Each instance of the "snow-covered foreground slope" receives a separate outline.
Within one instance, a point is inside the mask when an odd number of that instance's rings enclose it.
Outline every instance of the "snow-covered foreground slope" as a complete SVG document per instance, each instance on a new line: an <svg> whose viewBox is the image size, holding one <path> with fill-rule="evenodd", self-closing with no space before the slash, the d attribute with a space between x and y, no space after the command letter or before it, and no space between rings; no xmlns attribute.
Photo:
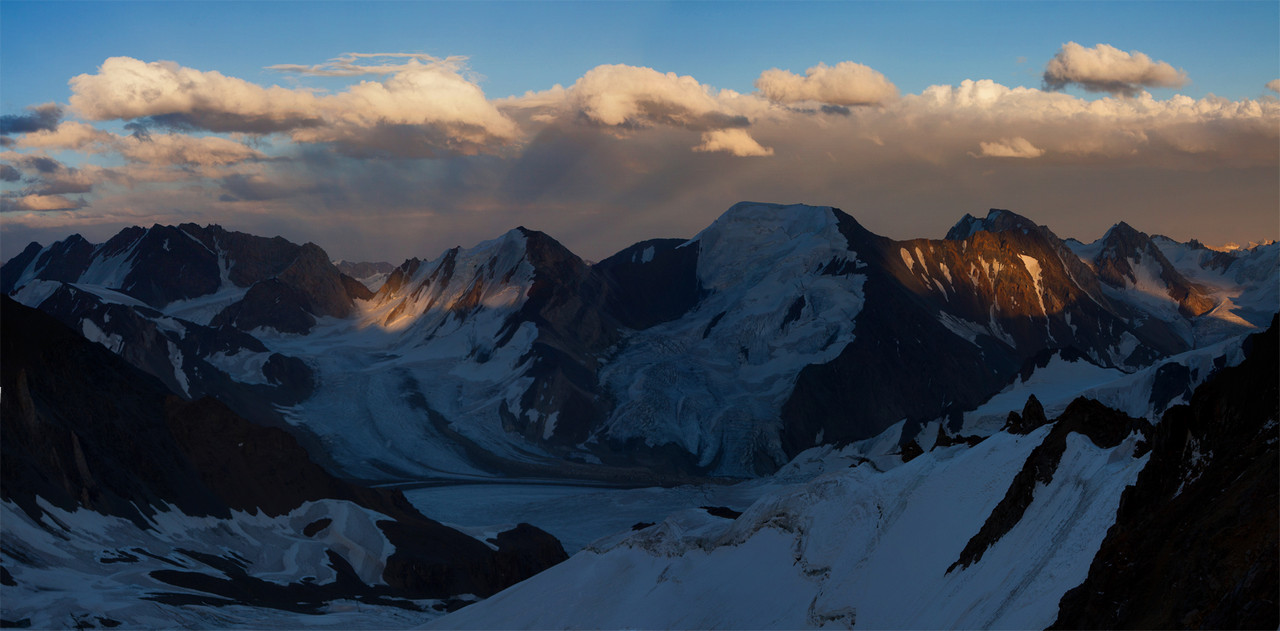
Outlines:
<svg viewBox="0 0 1280 631"><path fill-rule="evenodd" d="M1029 454L1051 431L1047 426L1022 437L1001 432L974 447L955 446L938 449L882 473L871 462L827 473L805 484L782 488L760 499L735 521L718 518L696 509L678 513L660 523L612 543L597 544L560 565L491 598L440 620L438 628L798 628L823 626L881 628L1041 628L1053 622L1062 593L1081 582L1115 512L1121 490L1135 479L1146 458L1133 458L1136 435L1111 449L1097 448L1083 435L1071 434L1052 483L1037 490L1023 518L973 566L947 571L1002 497Z"/></svg>
<svg viewBox="0 0 1280 631"><path fill-rule="evenodd" d="M0 503L7 574L3 610L5 620L26 622L33 628L74 628L79 621L95 627L124 625L128 628L298 628L319 625L337 628L402 628L443 614L443 601L393 598L381 576L388 557L395 549L374 522L389 518L349 502L326 500L308 503L279 518L238 512L230 519L186 516L176 511L159 513L150 530L142 530L129 520L82 510L68 512L45 505L46 514L36 521L9 502ZM350 571L370 589L353 590L338 600L326 599L340 577L330 551L350 562ZM307 527L327 518L330 524L313 532ZM188 582L218 596L185 587Z"/></svg>

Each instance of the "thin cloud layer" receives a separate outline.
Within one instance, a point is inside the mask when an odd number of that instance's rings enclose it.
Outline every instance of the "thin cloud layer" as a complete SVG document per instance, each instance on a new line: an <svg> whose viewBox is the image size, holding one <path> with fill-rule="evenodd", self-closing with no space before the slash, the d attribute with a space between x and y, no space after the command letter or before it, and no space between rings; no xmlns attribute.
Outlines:
<svg viewBox="0 0 1280 631"><path fill-rule="evenodd" d="M312 76L333 77L376 76L392 74L415 68L424 64L428 65L441 63L452 64L460 64L466 61L465 57L455 56L444 59L421 53L345 53L324 63L315 65L283 64L269 65L267 69L280 72ZM407 60L402 63L368 63L369 60L398 60Z"/></svg>
<svg viewBox="0 0 1280 631"><path fill-rule="evenodd" d="M773 69L764 71L754 84L765 98L777 103L790 104L805 102L813 102L844 107L883 104L898 97L898 89L884 75L867 66L849 61L843 61L831 67L821 63L808 69L803 77L785 70Z"/></svg>
<svg viewBox="0 0 1280 631"><path fill-rule="evenodd" d="M1061 90L1073 83L1088 91L1109 93L1114 95L1135 96L1145 87L1176 88L1184 86L1187 82L1186 73L1162 61L1154 61L1147 55L1137 51L1127 52L1106 44L1098 44L1092 48L1086 48L1074 42L1067 42L1046 66L1043 76L1044 86L1050 90Z"/></svg>

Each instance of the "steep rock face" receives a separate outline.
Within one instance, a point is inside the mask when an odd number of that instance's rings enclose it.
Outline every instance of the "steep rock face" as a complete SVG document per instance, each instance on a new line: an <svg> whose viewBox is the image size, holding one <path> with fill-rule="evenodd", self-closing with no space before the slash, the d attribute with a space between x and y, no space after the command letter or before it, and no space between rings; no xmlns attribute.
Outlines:
<svg viewBox="0 0 1280 631"><path fill-rule="evenodd" d="M526 259L534 268L533 281L526 292L526 299L517 316L507 323L509 331L520 322L532 322L539 331L531 349L534 359L530 372L534 380L521 399L522 414L517 415L517 424L524 426L526 435L548 437L567 444L581 443L603 419L608 410L601 400L601 390L597 375L601 364L599 355L619 340L618 322L604 307L609 300L606 281L579 258L545 234L521 228L526 240ZM551 432L547 431L546 420L553 414L557 414Z"/></svg>
<svg viewBox="0 0 1280 631"><path fill-rule="evenodd" d="M1115 287L1135 286L1149 284L1157 280L1164 286L1167 296L1177 303L1180 311L1184 316L1193 317L1203 314L1216 306L1199 288L1178 272L1147 234L1138 231L1122 221L1109 230L1103 238L1101 248L1092 261L1101 280Z"/></svg>
<svg viewBox="0 0 1280 631"><path fill-rule="evenodd" d="M783 439L789 456L823 441L850 441L874 436L893 423L906 418L910 424L937 418L955 418L960 411L970 410L1002 388L1027 362L1046 350L1068 348L1087 354L1098 365L1137 368L1156 358L1189 348L1181 339L1160 328L1134 327L1123 309L1105 297L1095 276L1049 230L1013 213L994 209L984 221L969 216L954 227L943 241L918 240L898 242L872 234L847 215L839 212L841 229L865 265L867 305L857 317L854 339L834 361L804 368L783 411Z"/></svg>
<svg viewBox="0 0 1280 631"><path fill-rule="evenodd" d="M188 515L236 519L232 511L281 515L318 500L343 500L386 516L376 524L395 548L386 563L381 580L412 598L441 598L465 593L488 595L566 558L555 538L527 525L498 535L498 550L420 515L399 492L364 488L336 479L314 463L292 437L281 430L255 426L212 399L186 401L167 393L159 384L98 345L90 343L43 314L3 297L3 417L3 496L37 521L44 512L37 499L67 511L81 507L131 519L141 529L153 528L150 518L172 509ZM236 583L257 581L242 570L227 573L229 581L188 572L152 575L159 581L222 595ZM359 592L368 587L358 582L348 587Z"/></svg>
<svg viewBox="0 0 1280 631"><path fill-rule="evenodd" d="M704 293L697 275L699 246L680 239L653 239L637 243L593 266L613 284L615 290L610 293L609 311L625 326L641 330L682 317L695 306Z"/></svg>
<svg viewBox="0 0 1280 631"><path fill-rule="evenodd" d="M1280 450L1277 439L1280 368L1278 328L1275 319L1269 331L1252 337L1248 357L1240 366L1226 368L1196 390L1189 405L1170 408L1152 432L1150 461L1134 485L1124 492L1117 518L1092 563L1087 580L1063 596L1054 628L1276 628L1280 623L1280 517L1275 513L1280 497Z"/></svg>

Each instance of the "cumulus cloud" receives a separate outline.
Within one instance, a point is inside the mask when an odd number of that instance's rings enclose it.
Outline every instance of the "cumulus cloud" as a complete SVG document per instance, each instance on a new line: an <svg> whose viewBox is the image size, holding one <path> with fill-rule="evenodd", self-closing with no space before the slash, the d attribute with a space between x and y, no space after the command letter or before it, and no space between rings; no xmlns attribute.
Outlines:
<svg viewBox="0 0 1280 631"><path fill-rule="evenodd" d="M1136 51L1126 52L1106 44L1099 44L1092 48L1086 48L1074 42L1067 42L1046 66L1043 76L1045 88L1052 90L1061 90L1071 84L1076 84L1089 91L1096 92L1106 92L1114 95L1135 96L1145 87L1178 88L1188 83L1186 73L1162 61L1154 61L1147 55Z"/></svg>
<svg viewBox="0 0 1280 631"><path fill-rule="evenodd" d="M260 133L276 132L318 124L318 98L311 91L288 89L277 86L265 88L235 77L228 77L216 71L200 71L167 61L146 62L128 57L112 57L104 61L96 74L81 74L69 80L73 92L69 104L75 113L91 120L129 120L148 117L162 124L180 127L184 126L218 132L238 131Z"/></svg>
<svg viewBox="0 0 1280 631"><path fill-rule="evenodd" d="M19 182L22 176L20 171L11 165L9 164L0 163L0 181L9 182Z"/></svg>
<svg viewBox="0 0 1280 631"><path fill-rule="evenodd" d="M1268 82L1265 87L1270 90L1279 94L1280 94L1280 79L1275 79Z"/></svg>
<svg viewBox="0 0 1280 631"><path fill-rule="evenodd" d="M867 66L849 61L843 61L831 67L821 63L806 70L805 76L800 76L785 70L773 69L764 71L756 81L755 86L768 99L778 103L789 104L810 101L839 106L853 106L882 104L898 97L898 89L881 73Z"/></svg>
<svg viewBox="0 0 1280 631"><path fill-rule="evenodd" d="M1025 158L1035 158L1044 154L1044 150L1036 147L1022 136L991 142L979 142L980 151L979 156L984 157Z"/></svg>
<svg viewBox="0 0 1280 631"><path fill-rule="evenodd" d="M699 131L748 126L749 122L746 116L732 112L720 98L721 94L692 77L660 72L651 68L622 65L602 65L589 70L565 92L570 108L588 121L605 126L627 128L640 128L656 125L666 125Z"/></svg>
<svg viewBox="0 0 1280 631"><path fill-rule="evenodd" d="M120 56L106 60L96 74L73 77L71 107L78 115L93 120L145 120L148 124L175 129L257 133L288 132L295 142L336 142L358 153L367 140L370 154L386 153L398 157L435 155L441 152L476 153L511 142L519 132L514 123L487 100L479 86L464 76L460 58L439 59L410 54L407 64L372 66L364 74L391 74L385 81L363 81L338 94L324 95L307 89L267 88L213 71L200 71L164 61L148 62ZM352 77L356 61L367 56L351 54L334 62Z"/></svg>
<svg viewBox="0 0 1280 631"><path fill-rule="evenodd" d="M771 148L763 147L743 129L726 129L706 132L702 133L702 144L694 147L693 151L704 152L723 152L740 157L763 156L771 156L775 151Z"/></svg>
<svg viewBox="0 0 1280 631"><path fill-rule="evenodd" d="M63 109L55 103L47 103L40 105L28 107L29 114L0 116L0 135L8 135L18 133L29 133L56 128L63 115Z"/></svg>

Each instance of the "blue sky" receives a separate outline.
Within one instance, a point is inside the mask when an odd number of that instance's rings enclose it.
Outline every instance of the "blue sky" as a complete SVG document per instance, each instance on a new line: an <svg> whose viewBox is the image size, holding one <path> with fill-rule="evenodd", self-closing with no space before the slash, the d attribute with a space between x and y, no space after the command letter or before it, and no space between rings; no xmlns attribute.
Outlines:
<svg viewBox="0 0 1280 631"><path fill-rule="evenodd" d="M422 2L33 2L6 0L0 7L0 55L3 60L3 108L7 114L33 103L65 99L67 78L91 71L107 57L124 55L147 60L163 59L266 83L284 80L263 67L278 63L317 63L345 52L425 52L436 56L467 55L490 97L500 97L572 82L590 68L603 63L626 63L694 76L717 87L747 92L762 69L777 67L798 72L818 62L859 61L888 75L902 90L915 93L931 84L955 84L965 79L991 78L1007 85L1038 86L1043 65L1067 40L1089 45L1104 42L1125 50L1138 50L1187 70L1193 82L1181 92L1197 97L1209 93L1233 99L1260 96L1265 82L1280 76L1280 2L887 2L670 2Z"/></svg>
<svg viewBox="0 0 1280 631"><path fill-rule="evenodd" d="M0 115L25 116L38 103L58 103L64 132L79 123L118 136L86 145L12 135L4 194L12 203L0 217L0 248L78 230L99 239L126 224L188 219L318 241L348 258L372 256L403 229L377 228L405 221L426 233L392 247L394 256L435 256L434 249L494 236L517 223L544 229L595 258L643 237L688 236L742 197L840 205L891 237L938 236L960 214L1008 205L1068 235L1094 236L1122 217L1160 230L1217 241L1275 238L1276 148L1275 92L1265 84L1280 77L1280 2L710 2L5 2L0 3ZM459 139L457 124L425 117L406 130L449 140L442 146L387 147L387 138L354 140L354 113L326 105L326 125L344 121L341 130L310 137L304 128L166 124L192 112L133 112L120 102L95 112L70 106L73 76L96 76L107 58L126 57L148 65L166 60L203 78L214 72L258 86L342 96L357 82L389 82L391 74L338 78L268 70L274 64L319 64L345 53L424 53L438 59L462 55L467 61L433 69L479 88L490 102L468 101L487 137ZM1184 73L1182 81L1126 84L1128 92L1088 91L1087 79L1067 81L1063 96L1039 91L1047 65L1071 41L1098 53L1102 44ZM847 96L804 101L764 99L755 84L772 67L802 78L815 65L851 62L886 81L897 94L851 105ZM187 153L158 155L153 145L124 146L125 124L144 125ZM1198 207L1232 199L1235 230L1206 220ZM631 117L619 124L589 98L617 98L622 88ZM675 78L686 76L716 101L691 106ZM59 161L61 181L52 184L33 167L41 155ZM558 85L571 89L542 102L502 100ZM928 86L949 86L946 107L923 97ZM678 120L641 111L655 102L682 112ZM370 227L359 240L337 227L357 220ZM436 101L418 93L392 115ZM220 141L221 158L193 157L195 142L204 152ZM594 72L601 88L571 87ZM345 242L376 245L332 245L322 240L341 233ZM1112 191L1101 204L1079 192ZM48 210L56 193L67 207ZM735 101L720 89L749 96ZM844 115L815 114L823 106Z"/></svg>

